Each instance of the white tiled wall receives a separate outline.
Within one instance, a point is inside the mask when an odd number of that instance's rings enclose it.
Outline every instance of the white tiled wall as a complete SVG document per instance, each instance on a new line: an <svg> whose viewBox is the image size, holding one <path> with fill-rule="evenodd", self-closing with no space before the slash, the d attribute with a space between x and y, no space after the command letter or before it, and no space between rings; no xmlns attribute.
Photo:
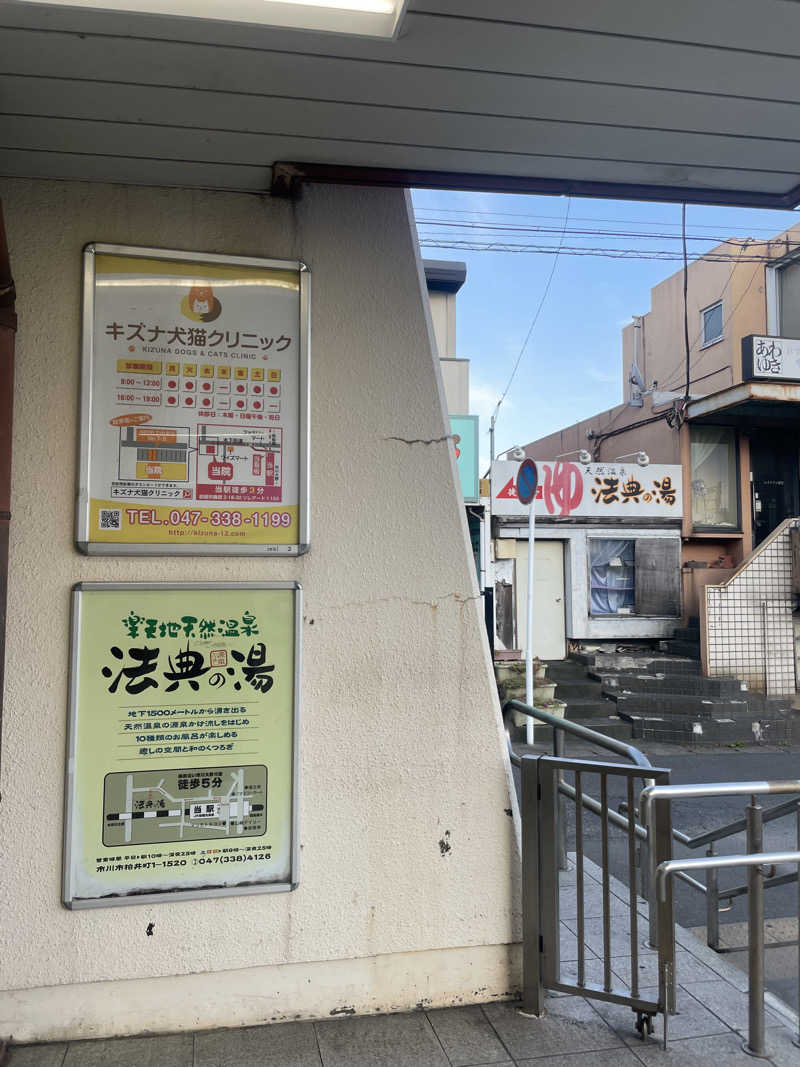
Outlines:
<svg viewBox="0 0 800 1067"><path fill-rule="evenodd" d="M800 526L800 519L790 519L778 528L726 584L706 587L707 665L709 676L734 676L748 683L749 688L774 696L786 696L796 693L793 620L792 563L790 532L791 526Z"/></svg>

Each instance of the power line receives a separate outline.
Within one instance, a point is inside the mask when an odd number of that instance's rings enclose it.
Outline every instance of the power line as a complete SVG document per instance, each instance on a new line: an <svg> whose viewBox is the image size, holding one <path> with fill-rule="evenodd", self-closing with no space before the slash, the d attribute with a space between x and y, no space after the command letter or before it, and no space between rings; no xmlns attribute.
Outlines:
<svg viewBox="0 0 800 1067"><path fill-rule="evenodd" d="M469 220L460 221L417 218L418 225L440 229L454 229L468 232L479 231L488 231L494 233L560 234L564 232L561 228L538 226L523 226L505 223L486 223ZM670 234L648 231L622 230L609 230L594 228L568 228L566 232L571 236L624 237L636 240L653 239L668 241L682 241L682 234ZM740 245L744 239L706 235L691 235L687 233L687 240L705 243L715 243L727 245Z"/></svg>
<svg viewBox="0 0 800 1067"><path fill-rule="evenodd" d="M491 419L491 426L492 434L498 412L508 393L516 375L529 340L537 323L551 286L558 260L560 245L556 252L541 298L526 335L506 386L496 406ZM572 200L568 197L564 219L562 235L562 245L567 228Z"/></svg>
<svg viewBox="0 0 800 1067"><path fill-rule="evenodd" d="M631 260L650 260L668 262L682 262L682 252L660 249L605 248L601 246L532 244L514 243L498 241L486 241L482 242L457 239L442 239L421 235L420 244L427 247L479 252L500 252L518 254L531 254L587 256ZM736 255L732 252L717 252L713 249L706 252L694 252L689 255L689 261L773 263L776 257L760 254Z"/></svg>
<svg viewBox="0 0 800 1067"><path fill-rule="evenodd" d="M559 220L560 216L553 215L466 209L467 208L450 209L439 207L426 208L420 207L419 212L429 211L441 214L473 215L495 217L503 217ZM622 224L627 225L643 225L680 228L681 223L664 220L622 219L597 216L572 216L573 221ZM763 232L771 235L775 233L775 227L762 227L750 226L749 230ZM687 229L697 230L716 228L709 225L696 223L688 225ZM797 212L788 211L776 211L775 214L791 216L797 219ZM797 225L796 221L791 225Z"/></svg>

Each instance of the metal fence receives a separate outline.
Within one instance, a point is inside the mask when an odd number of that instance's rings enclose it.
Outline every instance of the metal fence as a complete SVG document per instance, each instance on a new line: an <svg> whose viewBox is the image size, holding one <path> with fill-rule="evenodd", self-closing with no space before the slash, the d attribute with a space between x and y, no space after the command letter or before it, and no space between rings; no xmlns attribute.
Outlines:
<svg viewBox="0 0 800 1067"><path fill-rule="evenodd" d="M707 939L712 948L719 948L719 901L748 893L749 1013L748 1053L764 1056L764 890L798 880L798 917L800 913L800 779L778 782L708 783L693 785L669 785L669 770L652 767L644 754L631 745L517 701L509 701L503 708L511 760L521 771L523 860L523 1013L542 1016L546 989L629 1005L637 1015L637 1027L643 1038L651 1031L653 1015L664 1014L664 1048L667 1044L669 1014L675 1011L675 940L672 880L676 876L707 897ZM624 832L627 844L628 927L631 982L623 989L614 987L611 965L611 905L608 837L611 826ZM600 818L602 897L602 982L587 981L585 947L584 812ZM559 950L560 900L558 871L566 868L566 804L570 799L575 805L577 937L577 980L569 982L562 977ZM671 803L674 798L748 795L750 799L744 818L692 837L672 827ZM637 868L642 899L648 901L649 944L658 950L658 1000L641 998L637 976L639 916L636 888ZM511 742L509 718L514 711L553 729L554 756L515 753ZM797 821L797 852L763 852L763 823L792 815ZM627 758L634 765L564 758L564 735L571 735ZM720 891L716 878L719 868L748 866L748 885ZM715 856L715 842L743 831L747 832L747 855ZM608 806L608 778L626 778L627 801L618 813ZM672 859L673 840L690 849L707 846L706 858ZM759 795L792 793L792 798L764 812L757 800ZM585 790L588 777L599 776L599 801ZM775 876L774 864L798 864L798 871ZM645 784L637 805L635 784L638 779ZM692 876L699 871L706 871L706 885ZM800 990L800 945L798 949L798 986Z"/></svg>

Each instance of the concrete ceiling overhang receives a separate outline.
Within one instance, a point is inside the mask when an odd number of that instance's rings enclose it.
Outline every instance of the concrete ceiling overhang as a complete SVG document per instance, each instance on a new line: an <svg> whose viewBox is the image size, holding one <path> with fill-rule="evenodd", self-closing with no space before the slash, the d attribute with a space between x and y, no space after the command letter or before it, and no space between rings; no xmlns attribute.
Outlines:
<svg viewBox="0 0 800 1067"><path fill-rule="evenodd" d="M735 426L752 429L757 427L800 424L800 383L756 382L745 382L690 402L687 409L687 419L694 423Z"/></svg>
<svg viewBox="0 0 800 1067"><path fill-rule="evenodd" d="M0 0L0 174L238 190L288 192L300 181L330 181L792 207L800 201L800 4L786 0L602 0L410 0L400 33L392 40L245 26L234 23L54 7Z"/></svg>

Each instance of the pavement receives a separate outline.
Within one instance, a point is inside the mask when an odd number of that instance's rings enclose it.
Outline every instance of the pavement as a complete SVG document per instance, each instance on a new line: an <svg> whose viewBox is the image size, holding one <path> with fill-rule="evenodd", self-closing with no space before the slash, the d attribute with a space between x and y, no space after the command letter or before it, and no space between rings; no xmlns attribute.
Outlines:
<svg viewBox="0 0 800 1067"><path fill-rule="evenodd" d="M653 1035L643 1042L635 1030L635 1014L628 1008L573 995L553 994L546 1001L546 1016L536 1019L520 1015L518 1003L503 1001L434 1010L167 1035L10 1047L6 1067L490 1067L657 1067L752 1066L754 1059L742 1050L747 1014L747 978L725 958L716 954L685 929L676 928L677 1015L669 1017L667 1053L661 1047L663 1017L657 1017ZM797 1034L797 1020L785 1006L767 993L766 1029L769 1058L763 1061L779 1067L799 1067L800 1049L792 1043ZM628 896L626 886L611 878L612 935L610 949L614 987L625 988L630 976ZM587 980L596 981L602 966L600 869L587 859L585 888ZM572 858L569 870L561 873L561 982L576 981L576 877ZM644 997L655 991L657 955L646 945L647 905L639 899L639 977Z"/></svg>

